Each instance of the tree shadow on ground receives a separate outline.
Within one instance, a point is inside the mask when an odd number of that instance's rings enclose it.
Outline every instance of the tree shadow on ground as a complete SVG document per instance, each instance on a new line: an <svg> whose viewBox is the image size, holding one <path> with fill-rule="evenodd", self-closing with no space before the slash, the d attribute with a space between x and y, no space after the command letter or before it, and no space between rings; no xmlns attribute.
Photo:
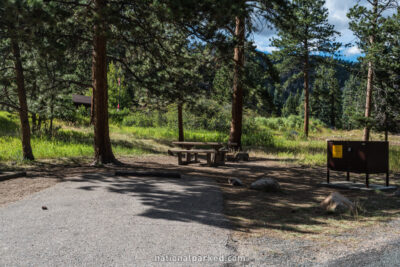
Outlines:
<svg viewBox="0 0 400 267"><path fill-rule="evenodd" d="M78 188L86 191L101 190L106 190L112 193L128 195L137 198L147 209L136 215L159 220L167 220L183 222L192 222L204 224L222 228L231 228L231 223L223 216L223 201L220 189L212 180L195 177L185 177L181 179L177 179L146 177L127 177L115 176L109 172L104 172L100 173L92 173L82 174L67 180L82 183Z"/></svg>
<svg viewBox="0 0 400 267"><path fill-rule="evenodd" d="M354 191L321 187L320 183L325 181L326 173L325 167L305 168L292 165L278 163L274 160L258 158L249 162L229 162L225 165L216 168L208 167L198 164L179 166L175 157L159 156L147 156L149 157L122 158L123 166L87 167L89 166L61 167L56 165L50 168L59 173L66 180L82 184L79 188L86 191L101 190L135 197L148 208L138 215L154 219L200 223L245 232L250 231L281 230L296 234L319 234L322 228L334 231L341 224L361 224L370 221L384 221L400 215L400 199L394 197L389 193ZM350 214L330 214L321 209L319 205L322 200L334 191L338 191L364 208L357 218ZM154 171L163 173L178 172L183 175L183 179L176 179L132 176L120 177L113 175L116 170ZM265 176L276 179L284 190L273 194L249 189L250 184L257 179ZM228 179L233 177L240 178L244 183L245 187L234 187L228 184ZM346 180L346 173L334 172L330 175L332 180ZM352 174L352 180L364 182L364 175ZM384 183L384 175L371 176L378 182ZM220 201L220 190L222 190L224 200L223 211ZM222 211L230 220L230 224L219 215ZM398 176L392 176L392 185L399 182Z"/></svg>
<svg viewBox="0 0 400 267"><path fill-rule="evenodd" d="M384 221L394 217L400 215L400 199L396 199L389 193L382 193L346 190L321 187L319 184L325 180L326 174L325 168L306 168L282 165L267 159L263 161L259 158L246 163L228 163L224 166L213 168L197 165L178 166L174 163L177 159L169 157L169 161L163 162L150 162L144 159L128 164L125 168L129 169L148 170L164 172L172 171L184 174L189 180L198 177L216 180L222 189L225 203L224 212L230 219L236 230L245 231L257 229L266 229L283 230L295 233L317 234L322 227L333 227L332 220L336 224L341 222L350 223L365 222L369 220ZM320 202L333 191L338 191L355 202L363 208L357 218L351 214L334 214L328 213L320 208ZM165 216L170 219L178 219L182 214L166 201L166 206L162 204L166 198L156 198L152 199L152 195L148 193L135 192L146 198L151 209L148 214L143 214L143 216L150 216L149 214L177 213L173 216ZM249 189L250 184L257 179L265 176L277 179L283 188L283 192L273 193L262 192ZM244 183L246 187L232 187L226 181L232 177L240 178ZM345 180L345 173L332 173L332 180ZM357 181L363 182L364 176L355 174L351 177ZM187 200L178 197L177 199L172 197L172 203ZM384 184L384 177L377 176L375 180ZM394 177L391 183L398 182L398 177Z"/></svg>

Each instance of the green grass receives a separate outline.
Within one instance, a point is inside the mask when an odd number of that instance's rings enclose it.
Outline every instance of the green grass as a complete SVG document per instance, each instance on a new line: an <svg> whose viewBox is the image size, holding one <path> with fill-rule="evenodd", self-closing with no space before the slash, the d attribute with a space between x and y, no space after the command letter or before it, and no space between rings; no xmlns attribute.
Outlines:
<svg viewBox="0 0 400 267"><path fill-rule="evenodd" d="M308 166L324 166L326 162L326 139L331 138L357 139L361 137L361 130L345 131L336 131L325 128L318 122L312 122L313 127L310 136L307 141L301 134L299 118L295 117L288 118L256 118L256 126L250 129L245 129L242 138L243 145L255 156L260 155L284 161L289 161ZM74 126L62 121L55 121L56 126L60 128L51 136L44 134L32 136L32 146L35 157L39 159L48 158L71 157L89 157L93 155L93 128L89 126ZM165 127L143 127L110 125L110 130L114 154L119 155L135 155L157 153L165 153L170 143L178 138L178 130ZM0 111L0 161L22 161L22 151L19 133L19 120L16 114ZM185 140L209 142L213 141L228 142L228 133L216 131L185 129ZM396 172L400 171L400 145L390 145L390 169ZM400 137L390 135L390 141L395 142L400 141ZM372 134L373 141L381 139L380 134ZM284 129L279 125L285 125Z"/></svg>
<svg viewBox="0 0 400 267"><path fill-rule="evenodd" d="M173 130L167 127L138 127L130 126L132 127L122 126L120 127L113 125L110 128L111 132L128 135L136 138L149 139L169 141L173 141L177 139L178 135L178 130ZM185 139L188 141L205 141L203 142L212 141L218 141L222 142L227 141L229 135L219 132L215 131L197 130L185 130Z"/></svg>

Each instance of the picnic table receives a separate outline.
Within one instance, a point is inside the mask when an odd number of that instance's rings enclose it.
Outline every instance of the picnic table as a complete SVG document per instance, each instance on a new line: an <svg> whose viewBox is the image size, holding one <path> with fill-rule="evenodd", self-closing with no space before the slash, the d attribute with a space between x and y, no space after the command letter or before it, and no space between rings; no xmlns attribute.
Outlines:
<svg viewBox="0 0 400 267"><path fill-rule="evenodd" d="M197 163L199 162L198 158L198 154L206 154L207 158L207 164L210 166L225 165L225 156L228 151L226 148L229 146L225 143L217 142L174 142L171 144L181 147L181 149L176 149L168 150L168 153L172 155L176 154L178 157L178 165L184 165L192 163ZM234 146L236 144L229 144Z"/></svg>

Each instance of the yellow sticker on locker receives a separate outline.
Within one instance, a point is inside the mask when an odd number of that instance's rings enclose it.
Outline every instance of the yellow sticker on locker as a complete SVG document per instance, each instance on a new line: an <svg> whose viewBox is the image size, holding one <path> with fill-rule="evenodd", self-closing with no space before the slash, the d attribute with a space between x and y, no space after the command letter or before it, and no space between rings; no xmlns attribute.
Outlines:
<svg viewBox="0 0 400 267"><path fill-rule="evenodd" d="M343 146L341 145L332 145L332 157L335 158L342 158L343 156Z"/></svg>

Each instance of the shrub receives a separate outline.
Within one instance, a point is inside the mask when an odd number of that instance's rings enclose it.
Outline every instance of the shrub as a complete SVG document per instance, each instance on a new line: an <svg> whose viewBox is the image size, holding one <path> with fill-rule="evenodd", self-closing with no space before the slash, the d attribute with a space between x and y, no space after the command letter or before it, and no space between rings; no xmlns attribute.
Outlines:
<svg viewBox="0 0 400 267"><path fill-rule="evenodd" d="M116 124L121 124L125 118L129 115L130 112L129 109L125 108L123 109L118 111L114 109L110 109L109 112L109 117L110 121Z"/></svg>

